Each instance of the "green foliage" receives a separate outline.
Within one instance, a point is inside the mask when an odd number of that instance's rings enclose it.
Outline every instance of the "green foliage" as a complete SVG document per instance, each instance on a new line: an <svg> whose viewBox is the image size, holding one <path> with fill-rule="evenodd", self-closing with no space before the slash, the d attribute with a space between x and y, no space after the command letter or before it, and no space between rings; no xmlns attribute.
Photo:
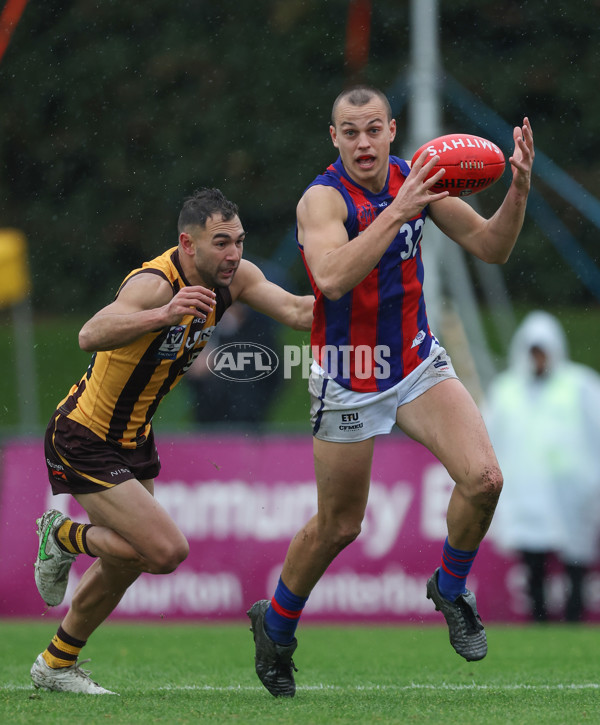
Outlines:
<svg viewBox="0 0 600 725"><path fill-rule="evenodd" d="M74 695L33 690L28 677L29 667L54 633L56 624L4 622L0 626L6 654L0 663L0 715L3 721L14 723L114 722L125 723L162 722L189 723L201 722L286 723L431 723L487 725L597 722L598 680L597 653L600 642L599 628L581 626L489 627L490 652L484 661L466 664L449 646L446 627L321 627L302 625L296 657L298 690L294 700L275 699L264 690L254 674L253 647L247 621L229 625L105 624L83 649L93 676L102 685L120 692L120 697Z"/></svg>
<svg viewBox="0 0 600 725"><path fill-rule="evenodd" d="M295 204L307 183L335 157L327 133L331 103L343 85L356 79L343 63L348 0L271 0L216 3L158 0L130 4L111 0L49 0L27 6L0 66L0 224L24 229L30 244L36 310L91 312L109 301L126 272L176 242L175 223L182 199L199 186L219 186L239 204L248 236L247 253L278 260L292 275L296 285L307 290L306 277L288 231L293 228ZM590 20L599 8L598 0L570 3L464 0L458 3L439 2L442 67L513 125L526 113L532 118L538 146L599 197L600 101L594 87L599 26ZM527 226L515 255L506 268L511 293L526 303L583 303L589 296L566 267L537 229ZM370 60L361 78L387 90L408 67L410 34L408 4L373 1ZM556 198L552 200L572 231L595 259L597 231ZM450 107L444 106L444 123L456 126ZM400 137L407 120L400 114Z"/></svg>
<svg viewBox="0 0 600 725"><path fill-rule="evenodd" d="M544 152L568 171L593 181L592 193L600 195L600 182L589 173L590 158L597 165L600 158L600 139L597 133L597 120L600 115L600 99L591 90L590 84L598 62L598 24L590 21L600 8L598 0L556 4L546 0L536 0L526 3L509 0L502 2L464 0L457 3L442 3L442 27L443 63L447 72L456 76L473 92L501 115L508 123L517 124L525 114L531 116L537 143Z"/></svg>
<svg viewBox="0 0 600 725"><path fill-rule="evenodd" d="M492 2L488 0L465 0L457 3L440 2L441 22L442 63L446 73L451 74L510 125L517 125L526 114L532 121L536 146L594 196L600 198L600 140L597 130L600 119L600 98L593 88L591 79L596 75L600 26L591 20L600 8L598 0L558 4L545 0ZM510 292L515 300L540 306L559 304L585 304L591 297L568 264L537 227L528 222L515 250L504 270ZM534 176L534 184L584 250L598 264L598 229L545 185L544 181ZM479 197L487 212L492 213L495 207L488 205L490 194Z"/></svg>
<svg viewBox="0 0 600 725"><path fill-rule="evenodd" d="M3 223L24 228L31 242L37 301L65 311L105 303L126 272L140 262L176 242L175 223L182 199L199 186L220 186L238 203L249 234L248 251L261 254L278 240L284 227L292 223L296 201L310 177L306 168L327 146L327 107L332 94L342 83L343 66L340 62L342 26L335 28L325 12L324 27L330 26L333 53L321 52L302 29L316 12L315 3L264 3L260 13L254 4L237 3L221 10L218 4L153 0L143 5L77 0L67 4L51 2L25 13L4 66L12 71L1 79L0 93L7 111L0 136L5 167L2 179ZM314 100L309 106L294 93L311 69L316 81L305 83ZM320 118L313 111L320 98L327 99Z"/></svg>

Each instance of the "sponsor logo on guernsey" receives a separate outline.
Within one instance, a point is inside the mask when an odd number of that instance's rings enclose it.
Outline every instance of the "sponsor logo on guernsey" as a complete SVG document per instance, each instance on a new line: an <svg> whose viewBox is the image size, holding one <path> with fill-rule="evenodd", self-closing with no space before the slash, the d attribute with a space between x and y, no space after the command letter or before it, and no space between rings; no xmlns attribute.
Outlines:
<svg viewBox="0 0 600 725"><path fill-rule="evenodd" d="M363 423L360 419L359 412L350 412L346 413L341 413L341 423L339 426L339 430L345 432L358 430L363 428Z"/></svg>
<svg viewBox="0 0 600 725"><path fill-rule="evenodd" d="M412 348L416 347L421 344L424 340L426 336L426 332L422 329L416 336L413 341L411 347Z"/></svg>

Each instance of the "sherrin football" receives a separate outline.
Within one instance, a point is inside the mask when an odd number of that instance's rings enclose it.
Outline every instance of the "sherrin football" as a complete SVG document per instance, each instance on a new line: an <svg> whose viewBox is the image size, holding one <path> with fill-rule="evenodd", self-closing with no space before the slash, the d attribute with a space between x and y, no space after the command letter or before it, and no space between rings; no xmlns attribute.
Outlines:
<svg viewBox="0 0 600 725"><path fill-rule="evenodd" d="M426 162L435 155L439 155L439 160L433 168L427 179L441 168L446 170L444 176L430 189L435 192L448 191L450 196L465 196L478 193L490 187L502 176L505 168L505 159L503 153L493 142L477 136L468 134L449 134L434 139L423 145L416 151L412 159L412 165L426 148L428 152Z"/></svg>

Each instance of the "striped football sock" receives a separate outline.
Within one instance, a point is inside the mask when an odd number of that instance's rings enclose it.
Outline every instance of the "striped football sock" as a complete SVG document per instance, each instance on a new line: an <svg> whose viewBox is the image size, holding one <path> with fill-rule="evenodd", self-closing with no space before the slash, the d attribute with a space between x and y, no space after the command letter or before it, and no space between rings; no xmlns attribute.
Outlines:
<svg viewBox="0 0 600 725"><path fill-rule="evenodd" d="M83 524L67 520L61 525L56 533L56 539L60 548L72 554L78 554L83 553L94 557L87 544L87 534L92 524Z"/></svg>
<svg viewBox="0 0 600 725"><path fill-rule="evenodd" d="M456 549L449 545L447 537L443 549L441 563L438 576L438 588L442 596L446 599L453 601L466 591L466 580L478 550L470 551L464 551Z"/></svg>
<svg viewBox="0 0 600 725"><path fill-rule="evenodd" d="M67 634L60 626L48 647L42 654L42 656L48 666L54 669L69 667L75 663L81 650L86 642L77 639Z"/></svg>
<svg viewBox="0 0 600 725"><path fill-rule="evenodd" d="M277 643L285 645L290 644L294 639L299 619L308 597L300 597L292 593L286 586L280 578L275 592L265 616L265 630L269 637Z"/></svg>

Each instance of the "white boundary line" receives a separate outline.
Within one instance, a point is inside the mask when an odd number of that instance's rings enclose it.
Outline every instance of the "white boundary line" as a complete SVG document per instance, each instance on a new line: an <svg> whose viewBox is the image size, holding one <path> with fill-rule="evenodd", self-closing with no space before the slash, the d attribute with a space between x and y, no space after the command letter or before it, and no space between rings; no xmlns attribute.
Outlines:
<svg viewBox="0 0 600 725"><path fill-rule="evenodd" d="M428 684L413 683L406 685L387 685L341 686L331 685L297 686L297 691L371 692L384 691L398 692L415 690L448 691L518 691L522 690L537 691L545 691L594 690L600 690L600 683L578 683L547 685L541 684L537 685L519 684L512 685L466 684L459 684L455 685L446 683L436 684ZM164 686L157 689L161 691L183 691L188 690L211 691L261 691L263 687L251 686L231 686L217 687L205 685L193 685L191 686Z"/></svg>
<svg viewBox="0 0 600 725"><path fill-rule="evenodd" d="M502 691L506 692L517 691L563 691L600 690L600 683L560 683L551 685L539 684L516 684L500 685L471 683L467 684L459 684L441 683L437 684L415 683L404 685L385 685L343 686L329 685L297 686L297 691L366 692L402 692L418 690L443 691ZM187 685L177 686L167 685L156 688L134 688L140 692L160 691L165 692L200 691L205 692L231 692L238 691L242 692L263 691L263 686L233 686ZM32 685L27 686L7 684L0 686L0 691L25 691L38 692ZM132 689L127 686L124 691Z"/></svg>

